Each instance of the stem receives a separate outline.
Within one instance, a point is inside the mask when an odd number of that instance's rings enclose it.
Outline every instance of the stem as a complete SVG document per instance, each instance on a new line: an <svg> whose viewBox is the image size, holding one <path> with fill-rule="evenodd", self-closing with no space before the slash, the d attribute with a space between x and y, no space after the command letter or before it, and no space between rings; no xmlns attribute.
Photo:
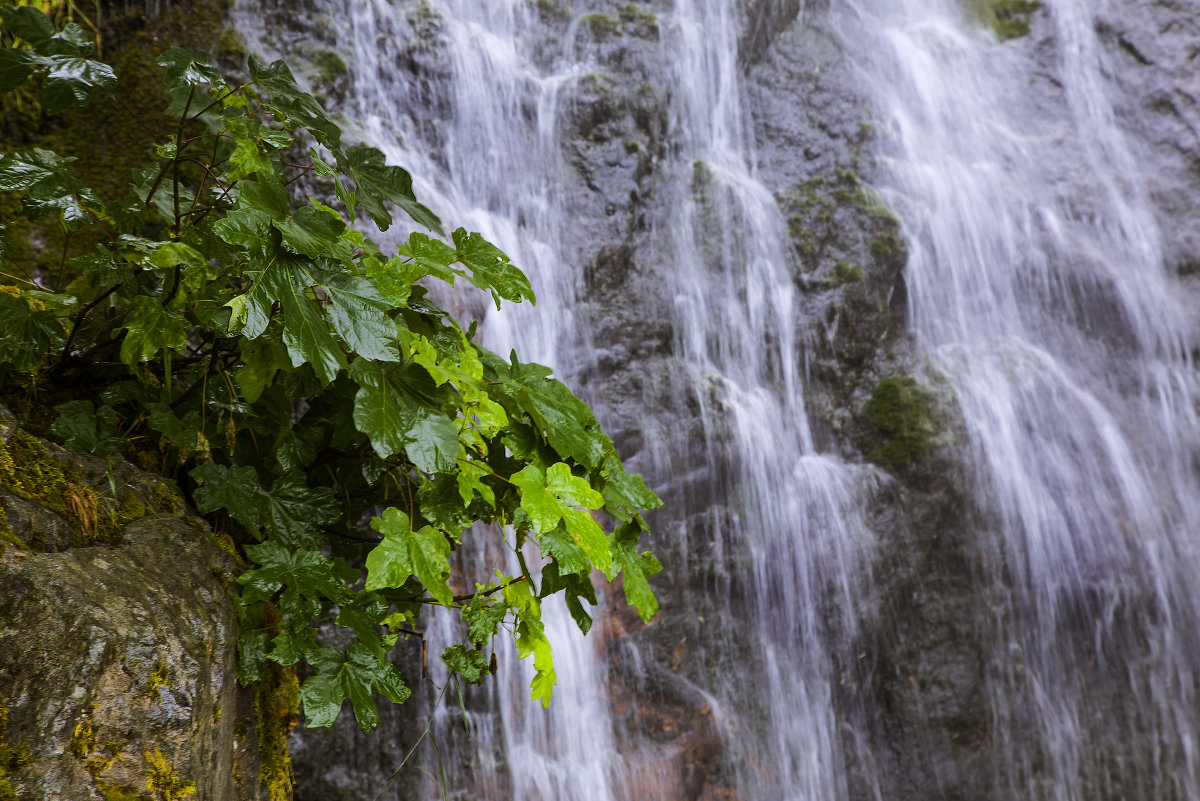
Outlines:
<svg viewBox="0 0 1200 801"><path fill-rule="evenodd" d="M180 235L180 225L181 217L179 211L179 159L182 146L183 132L187 121L187 117L195 92L195 85L193 84L190 89L183 113L181 115L175 138L175 153L172 161L173 179L173 208L174 214L173 239L178 240Z"/></svg>
<svg viewBox="0 0 1200 801"><path fill-rule="evenodd" d="M173 394L172 377L172 351L170 347L166 347L163 351L163 364L164 376L163 380L164 396L169 403Z"/></svg>
<svg viewBox="0 0 1200 801"><path fill-rule="evenodd" d="M58 360L58 364L62 365L69 356L71 346L76 335L84 319L89 312L112 294L118 290L120 284L118 283L111 286L95 299L74 315L71 317L76 321L70 333Z"/></svg>
<svg viewBox="0 0 1200 801"><path fill-rule="evenodd" d="M63 224L64 239L62 252L60 258L60 263L58 269L58 276L54 286L60 286L65 268L65 263L67 259L67 255L72 234Z"/></svg>
<svg viewBox="0 0 1200 801"><path fill-rule="evenodd" d="M177 264L174 269L173 280L173 285L170 293L163 298L161 306L165 309L174 298L178 291L182 281L182 265Z"/></svg>
<svg viewBox="0 0 1200 801"><path fill-rule="evenodd" d="M28 284L36 289L40 291L46 291L56 295L56 290L42 286L34 281L7 273L7 272L0 271L0 276L24 283Z"/></svg>
<svg viewBox="0 0 1200 801"><path fill-rule="evenodd" d="M214 340L212 351L208 366L203 375L194 381L180 396L170 403L170 408L175 409L187 399L207 381L208 376L219 369L224 369L224 364L218 361L218 357L221 352L217 346L217 341ZM236 353L232 356L236 359Z"/></svg>
<svg viewBox="0 0 1200 801"><path fill-rule="evenodd" d="M529 577L531 574L529 569L525 561L523 554L520 549L514 548L519 563L524 573L524 577ZM532 593L535 597L539 595L538 588L533 583L532 579L529 579Z"/></svg>
<svg viewBox="0 0 1200 801"><path fill-rule="evenodd" d="M116 241L116 238L103 222L91 209L86 206L75 192L70 187L65 184L60 184L61 188L65 190L74 199L81 209L91 217L94 223L98 225L105 235L112 241Z"/></svg>
<svg viewBox="0 0 1200 801"><path fill-rule="evenodd" d="M455 460L471 467L480 469L492 476L505 482L510 484L514 483L509 479L502 476L496 473L489 468L483 462L475 462L461 458Z"/></svg>
<svg viewBox="0 0 1200 801"><path fill-rule="evenodd" d="M209 110L220 103L225 99L235 93L245 88L247 84L242 84L235 88L230 90L216 99L210 104L199 111L187 121L192 122L196 120ZM184 113L186 115L186 108Z"/></svg>

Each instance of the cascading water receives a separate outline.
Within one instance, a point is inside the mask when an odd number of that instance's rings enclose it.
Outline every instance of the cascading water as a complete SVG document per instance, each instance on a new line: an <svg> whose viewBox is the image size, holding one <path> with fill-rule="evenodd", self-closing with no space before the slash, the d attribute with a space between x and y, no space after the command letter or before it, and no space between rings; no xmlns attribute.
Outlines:
<svg viewBox="0 0 1200 801"><path fill-rule="evenodd" d="M1092 8L1079 0L1048 0L1044 4L1053 59L1054 102L1036 105L1030 82L1044 80L1023 49L1002 45L965 24L959 3L856 1L850 25L864 34L861 66L895 138L890 199L900 209L911 244L907 275L916 334L932 369L952 384L969 433L976 501L984 516L993 568L987 579L994 655L987 668L997 769L990 797L1081 801L1095 798L1200 799L1196 667L1199 662L1196 582L1200 495L1196 472L1196 376L1187 351L1195 342L1166 274L1158 231L1134 151L1115 121Z"/></svg>
<svg viewBox="0 0 1200 801"><path fill-rule="evenodd" d="M847 648L876 610L870 570L878 542L869 522L880 474L821 452L804 404L811 320L789 250L787 224L760 168L739 48L746 11L730 0L681 0L646 11L597 3L345 0L312 0L314 28L292 48L301 59L311 39L336 48L349 63L343 110L360 135L414 172L418 196L450 223L482 231L532 277L539 306L491 311L483 298L454 297L461 317L480 317L486 345L548 364L615 420L606 386L619 372L655 368L667 390L643 386L631 462L669 502L655 523L668 571L701 568L702 580L675 579L672 600L696 616L669 609L658 640L626 636L619 615L606 620L603 600L592 633L582 639L563 608L546 610L560 680L548 713L528 701L528 674L502 647L500 677L468 697L469 736L453 700L437 713L434 732L453 749L449 789L466 797L595 801L639 797L828 800L902 797L876 769L868 721L884 712L846 702ZM980 798L1070 800L1125 798L1200 800L1196 695L1200 593L1188 581L1200 565L1191 533L1198 530L1196 376L1186 354L1192 343L1174 299L1133 150L1115 124L1090 13L1081 0L1045 0L1056 95L1024 90L1044 69L970 24L954 0L846 0L828 11L888 136L886 201L904 217L911 321L927 374L951 387L966 433L959 455L969 470L986 566L973 580L986 599L991 787L976 787ZM591 277L606 258L653 288L659 320L633 318L632 326L667 329L659 355L629 368L629 355L599 334ZM663 680L647 649L667 650L668 635L690 655L672 665L669 682L693 696L707 737L702 754L629 733L627 706L662 702ZM623 143L596 131L613 123L612 68L644 82L631 92L648 109ZM606 164L636 160L635 179L614 191L580 155L591 139ZM622 24L648 33L643 55L605 43ZM676 763L703 760L720 785L704 788ZM248 21L272 6L264 0L242 0L238 12ZM428 635L431 654L450 633L436 617ZM921 797L956 797L938 777ZM574 116L588 116L589 131L567 130ZM372 792L395 763L379 763Z"/></svg>

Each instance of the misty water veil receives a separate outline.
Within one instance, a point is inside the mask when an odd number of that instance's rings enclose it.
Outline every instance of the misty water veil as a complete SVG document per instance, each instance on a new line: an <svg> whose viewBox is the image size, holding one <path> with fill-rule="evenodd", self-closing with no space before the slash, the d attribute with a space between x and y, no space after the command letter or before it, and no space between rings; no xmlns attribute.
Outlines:
<svg viewBox="0 0 1200 801"><path fill-rule="evenodd" d="M1026 37L1001 42L985 18L989 3L950 0L664 1L630 4L542 0L309 0L299 14L264 0L244 0L235 13L251 48L301 64L335 52L345 71L305 75L343 114L350 132L414 173L422 202L500 245L532 279L538 306L497 311L463 296L488 348L546 364L593 405L626 461L667 503L653 520L663 611L646 629L602 602L591 633L580 637L564 607L546 610L559 681L549 710L528 701L528 668L499 647L500 674L467 694L465 716L455 699L432 713L432 687L376 733L357 739L352 726L295 735L301 800L340 787L387 798L440 798L441 782L414 770L384 785L431 712L439 755L425 743L417 759L436 776L442 759L449 798L596 801L642 798L813 801L916 799L1200 799L1200 430L1195 317L1174 269L1143 143L1120 115L1115 56L1097 15L1116 3L1042 0ZM925 411L925 440L900 459L876 458L886 386ZM864 233L856 263L848 226L899 224L892 238ZM885 246L903 251L902 272L884 276ZM430 623L430 654L454 636Z"/></svg>

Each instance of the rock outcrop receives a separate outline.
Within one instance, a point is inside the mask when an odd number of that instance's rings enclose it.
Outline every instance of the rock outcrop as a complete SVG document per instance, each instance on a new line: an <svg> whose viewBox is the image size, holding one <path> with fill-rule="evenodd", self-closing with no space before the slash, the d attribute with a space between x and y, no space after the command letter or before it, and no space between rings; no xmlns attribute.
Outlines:
<svg viewBox="0 0 1200 801"><path fill-rule="evenodd" d="M71 454L22 432L7 410L0 409L0 496L4 509L0 562L0 799L26 801L57 799L119 801L196 798L208 801L255 801L269 798L260 774L254 697L236 681L237 625L230 588L238 567L205 523L157 479L124 463L111 466L100 458Z"/></svg>

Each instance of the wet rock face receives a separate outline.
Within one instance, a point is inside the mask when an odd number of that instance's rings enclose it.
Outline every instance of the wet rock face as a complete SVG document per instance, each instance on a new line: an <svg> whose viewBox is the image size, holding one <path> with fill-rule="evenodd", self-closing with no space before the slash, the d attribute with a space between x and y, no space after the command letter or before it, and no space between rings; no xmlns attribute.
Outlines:
<svg viewBox="0 0 1200 801"><path fill-rule="evenodd" d="M1181 274L1194 275L1200 272L1200 231L1192 223L1200 190L1200 98L1196 93L1196 59L1199 54L1200 24L1194 4L1180 0L1158 0L1148 3L1127 1L1108 4L1098 15L1097 27L1114 84L1120 91L1113 99L1120 126L1139 140L1154 166L1143 173L1152 199L1161 216L1161 230L1168 247L1168 264Z"/></svg>
<svg viewBox="0 0 1200 801"><path fill-rule="evenodd" d="M205 522L189 514L178 500L180 512L153 511L125 524L119 542L38 553L6 540L0 559L0 725L0 750L7 756L0 768L0 798L8 785L20 801L48 799L147 799L192 797L217 801L249 801L267 797L259 788L254 716L247 692L238 689L235 674L237 628L230 590L236 569L232 557L217 547ZM26 514L27 502L6 506L12 531L30 530L39 514ZM106 474L102 460L60 454L81 475ZM116 472L133 487L158 485L154 478L125 467ZM14 424L5 411L4 438L12 436ZM156 500L146 495L141 498L150 509ZM42 508L42 515L62 516Z"/></svg>

